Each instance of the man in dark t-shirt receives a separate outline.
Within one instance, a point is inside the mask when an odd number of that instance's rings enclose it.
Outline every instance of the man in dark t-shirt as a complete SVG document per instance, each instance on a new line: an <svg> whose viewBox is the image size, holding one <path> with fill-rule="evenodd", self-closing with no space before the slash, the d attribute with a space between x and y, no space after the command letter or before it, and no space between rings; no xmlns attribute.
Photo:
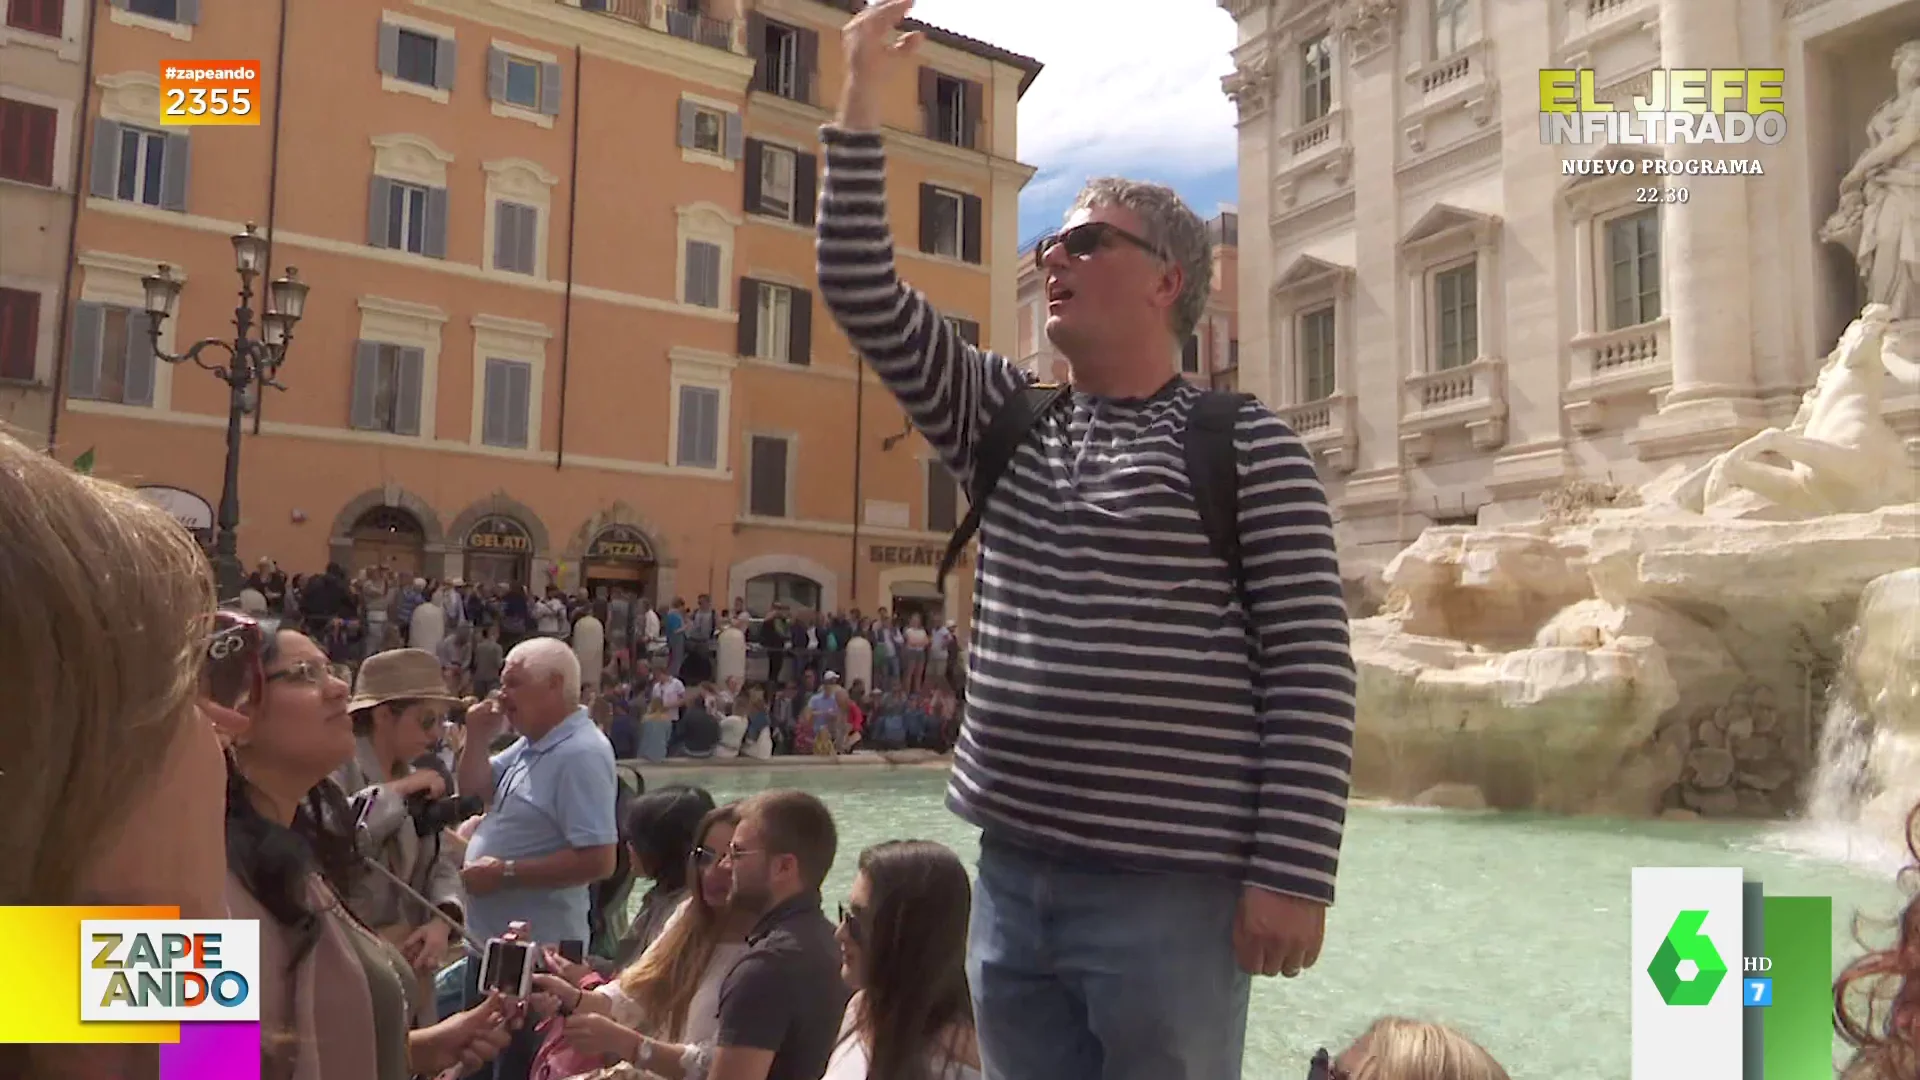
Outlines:
<svg viewBox="0 0 1920 1080"><path fill-rule="evenodd" d="M759 913L759 920L747 938L749 948L724 978L719 994L717 1035L703 1075L730 1080L819 1080L836 1044L850 993L841 976L841 956L832 925L822 912L820 891L836 853L837 835L831 813L816 797L796 790L768 791L743 802L733 841L723 855L733 870L733 907ZM592 1048L628 1058L643 1068L668 1076L682 1076L695 1059L706 1057L705 1048L677 1046L628 1032L631 1044L592 1043Z"/></svg>

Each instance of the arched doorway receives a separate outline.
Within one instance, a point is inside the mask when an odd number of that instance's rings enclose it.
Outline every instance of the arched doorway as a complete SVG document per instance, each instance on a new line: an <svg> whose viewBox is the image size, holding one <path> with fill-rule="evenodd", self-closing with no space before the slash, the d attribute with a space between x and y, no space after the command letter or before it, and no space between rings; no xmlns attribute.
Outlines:
<svg viewBox="0 0 1920 1080"><path fill-rule="evenodd" d="M357 574L368 567L383 566L406 579L422 576L424 568L426 536L420 521L411 513L398 507L377 506L361 514L349 532L351 573Z"/></svg>
<svg viewBox="0 0 1920 1080"><path fill-rule="evenodd" d="M823 590L821 583L797 573L776 572L758 575L747 580L743 591L748 611L756 616L764 616L778 603L784 603L791 609L817 612L821 609Z"/></svg>
<svg viewBox="0 0 1920 1080"><path fill-rule="evenodd" d="M658 560L651 541L638 527L622 524L610 524L600 529L587 544L582 560L581 582L594 599L607 599L615 589L629 590L657 602L659 598L656 588Z"/></svg>
<svg viewBox="0 0 1920 1080"><path fill-rule="evenodd" d="M918 614L924 627L930 629L945 622L945 604L937 586L930 581L902 580L892 583L886 595L889 607L894 617L903 625L911 615Z"/></svg>
<svg viewBox="0 0 1920 1080"><path fill-rule="evenodd" d="M477 520L461 539L464 555L464 577L470 584L530 584L534 544L526 525L506 515L487 515Z"/></svg>

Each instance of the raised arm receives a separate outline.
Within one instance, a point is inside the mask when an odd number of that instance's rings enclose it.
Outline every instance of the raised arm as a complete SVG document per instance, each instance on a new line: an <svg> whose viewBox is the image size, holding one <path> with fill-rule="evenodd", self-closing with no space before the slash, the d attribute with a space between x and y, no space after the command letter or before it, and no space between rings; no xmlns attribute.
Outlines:
<svg viewBox="0 0 1920 1080"><path fill-rule="evenodd" d="M964 485L970 480L974 439L992 410L1026 379L1006 358L968 345L922 294L903 283L896 270L885 188L885 158L880 127L880 98L889 62L917 46L917 34L897 35L911 0L886 0L852 18L845 30L848 70L838 121L821 130L826 165L822 196L817 219L817 259L821 296L833 319L898 400L909 417Z"/></svg>

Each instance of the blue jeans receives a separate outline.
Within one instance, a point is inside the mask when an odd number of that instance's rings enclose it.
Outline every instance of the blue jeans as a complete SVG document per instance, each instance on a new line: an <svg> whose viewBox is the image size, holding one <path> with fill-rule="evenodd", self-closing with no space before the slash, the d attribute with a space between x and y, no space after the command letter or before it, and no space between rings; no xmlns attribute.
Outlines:
<svg viewBox="0 0 1920 1080"><path fill-rule="evenodd" d="M1241 885L1214 877L1139 874L1071 866L1037 852L989 839L983 843L974 889L967 963L985 1077L995 1080L1241 1080L1250 983L1234 956L1231 936Z"/></svg>

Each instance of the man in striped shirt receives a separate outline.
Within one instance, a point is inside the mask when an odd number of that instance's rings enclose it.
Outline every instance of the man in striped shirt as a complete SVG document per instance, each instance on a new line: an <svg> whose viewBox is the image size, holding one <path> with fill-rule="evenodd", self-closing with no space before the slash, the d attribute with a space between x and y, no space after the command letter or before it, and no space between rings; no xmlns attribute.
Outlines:
<svg viewBox="0 0 1920 1080"><path fill-rule="evenodd" d="M1356 680L1329 510L1307 449L1268 409L1246 400L1235 427L1243 580L1239 589L1204 533L1182 454L1187 420L1201 392L1174 376L1179 348L1201 314L1210 285L1211 251L1202 222L1168 189L1122 181L1098 181L1079 199L1064 232L1038 247L1048 284L1048 334L1073 367L1075 391L1030 432L985 507L976 580L967 709L947 801L983 832L968 962L983 1060L990 1080L1239 1080L1251 974L1294 976L1317 959L1333 888L1350 782ZM1027 378L1004 357L972 347L895 273L887 214L880 116L889 65L919 40L898 32L911 0L885 0L856 16L844 30L848 75L838 122L822 129L827 165L817 230L820 291L836 320L959 480L970 484L982 432Z"/></svg>

